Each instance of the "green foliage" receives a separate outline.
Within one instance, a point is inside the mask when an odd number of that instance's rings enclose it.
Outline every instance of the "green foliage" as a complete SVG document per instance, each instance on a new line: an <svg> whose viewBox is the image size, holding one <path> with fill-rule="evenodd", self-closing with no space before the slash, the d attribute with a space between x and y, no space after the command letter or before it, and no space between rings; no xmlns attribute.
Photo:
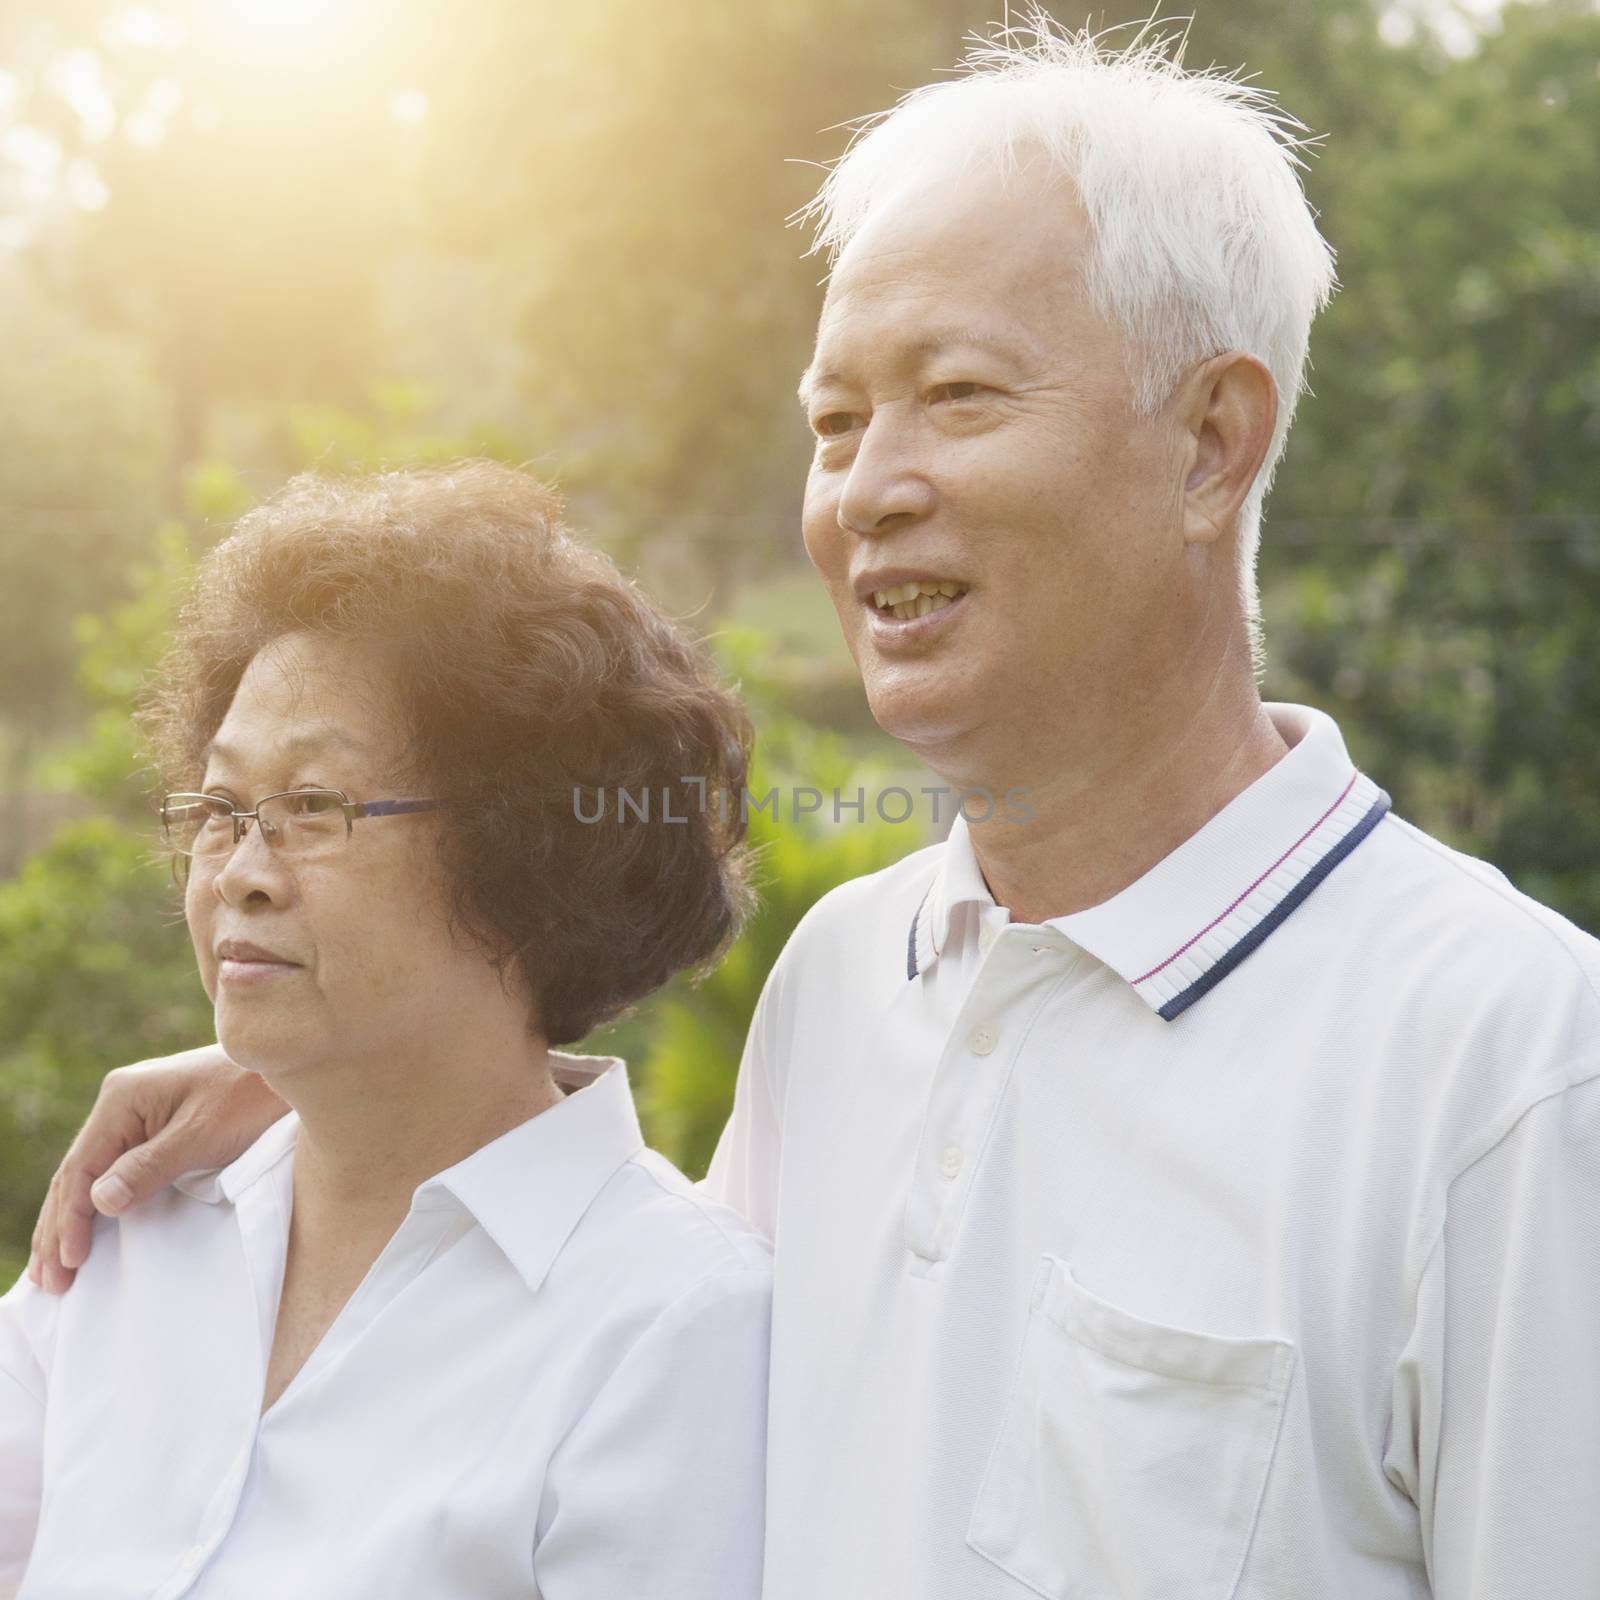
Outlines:
<svg viewBox="0 0 1600 1600"><path fill-rule="evenodd" d="M1313 191L1324 200L1323 227L1338 248L1342 288L1312 336L1316 399L1302 404L1281 484L1272 491L1274 520L1335 516L1452 518L1594 511L1600 380L1600 16L1571 4L1509 4L1477 54L1431 66L1424 57L1400 56L1386 68L1391 92L1364 119L1345 115L1313 173Z"/></svg>
<svg viewBox="0 0 1600 1600"><path fill-rule="evenodd" d="M88 614L77 617L74 632L80 651L77 681L92 712L84 738L57 760L49 775L60 785L135 826L148 828L152 812L148 781L131 712L164 646L174 615L192 573L186 532L180 523L166 523L157 531L150 559L131 568L129 601L103 616Z"/></svg>
<svg viewBox="0 0 1600 1600"><path fill-rule="evenodd" d="M1519 539L1493 525L1461 529L1456 539L1404 545L1342 564L1337 574L1320 567L1291 568L1265 592L1271 693L1317 702L1342 722L1358 761L1392 791L1397 810L1447 841L1500 867L1517 885L1592 931L1600 930L1600 750L1586 732L1600 725L1600 676L1594 661L1594 618L1600 610L1600 538L1581 529L1562 537Z"/></svg>
<svg viewBox="0 0 1600 1600"><path fill-rule="evenodd" d="M165 428L160 391L136 341L99 333L16 270L0 273L0 459L0 732L33 739L72 712L73 615L113 603L122 592L123 571L154 517L160 497Z"/></svg>
<svg viewBox="0 0 1600 1600"><path fill-rule="evenodd" d="M93 1101L100 1079L109 1067L182 1048L211 1036L211 1010L199 983L168 860L160 850L129 710L166 640L175 604L191 568L183 528L171 523L157 532L150 559L131 569L129 600L104 616L78 619L78 681L92 712L85 736L58 759L52 778L100 813L66 823L0 887L0 1278L9 1259L18 1266L50 1174Z"/></svg>
<svg viewBox="0 0 1600 1600"><path fill-rule="evenodd" d="M463 431L451 428L440 418L438 398L423 383L375 384L354 404L300 403L284 407L281 424L285 458L291 469L353 474L406 466L440 465L469 456L488 457L514 463L522 451L506 428L483 422Z"/></svg>
<svg viewBox="0 0 1600 1600"><path fill-rule="evenodd" d="M1595 466L1600 414L1600 18L1586 7L1509 5L1478 53L1458 60L1412 60L1405 92L1376 107L1393 141L1360 161L1330 153L1328 230L1338 242L1344 288L1313 338L1317 399L1305 402L1264 530L1263 567L1271 692L1313 699L1341 719L1361 760L1393 793L1398 811L1462 848L1496 862L1519 885L1593 931L1600 926L1600 697L1594 642L1600 606L1600 513Z"/></svg>
<svg viewBox="0 0 1600 1600"><path fill-rule="evenodd" d="M185 1047L211 1036L210 1008L200 987L166 862L154 860L150 842L106 817L67 824L0 889L0 1116L0 1249L24 1255L34 1216L51 1172L81 1122L108 1067Z"/></svg>

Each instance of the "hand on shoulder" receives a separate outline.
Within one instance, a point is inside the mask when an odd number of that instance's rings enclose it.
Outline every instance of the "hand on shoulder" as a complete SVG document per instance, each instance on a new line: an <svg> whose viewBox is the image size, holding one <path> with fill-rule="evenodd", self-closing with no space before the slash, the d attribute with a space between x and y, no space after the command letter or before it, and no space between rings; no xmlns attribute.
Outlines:
<svg viewBox="0 0 1600 1600"><path fill-rule="evenodd" d="M33 1235L27 1274L34 1284L52 1293L64 1293L89 1254L95 1213L115 1216L161 1190L184 1171L227 1165L289 1108L258 1075L239 1068L214 1044L112 1070L104 1079L92 1111L51 1180Z"/></svg>

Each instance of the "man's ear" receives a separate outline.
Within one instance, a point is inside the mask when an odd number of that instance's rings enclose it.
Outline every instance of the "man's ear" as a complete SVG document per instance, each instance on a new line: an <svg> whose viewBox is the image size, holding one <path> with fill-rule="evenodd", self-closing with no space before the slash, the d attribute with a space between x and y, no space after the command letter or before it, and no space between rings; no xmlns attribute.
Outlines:
<svg viewBox="0 0 1600 1600"><path fill-rule="evenodd" d="M1229 351L1210 359L1189 376L1182 392L1179 415L1188 435L1183 493L1183 529L1186 542L1211 544L1229 533L1270 447L1277 413L1276 385L1263 362L1245 352Z"/></svg>

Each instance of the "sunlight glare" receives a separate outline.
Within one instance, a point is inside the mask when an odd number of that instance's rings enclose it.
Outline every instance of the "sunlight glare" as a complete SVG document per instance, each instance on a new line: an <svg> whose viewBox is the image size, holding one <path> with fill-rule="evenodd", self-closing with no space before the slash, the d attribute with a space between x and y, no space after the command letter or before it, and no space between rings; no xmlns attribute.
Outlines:
<svg viewBox="0 0 1600 1600"><path fill-rule="evenodd" d="M348 9L335 0L226 0L226 6L243 28L260 35L295 36L318 24L334 21L341 10Z"/></svg>

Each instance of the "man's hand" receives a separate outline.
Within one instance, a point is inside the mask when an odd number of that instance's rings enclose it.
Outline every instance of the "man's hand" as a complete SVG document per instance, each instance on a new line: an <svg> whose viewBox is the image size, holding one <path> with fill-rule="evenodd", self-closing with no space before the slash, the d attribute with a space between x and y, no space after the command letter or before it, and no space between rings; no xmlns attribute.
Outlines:
<svg viewBox="0 0 1600 1600"><path fill-rule="evenodd" d="M185 1171L226 1166L289 1108L257 1074L236 1067L218 1046L213 1045L109 1071L90 1115L53 1176L32 1239L27 1275L38 1286L52 1293L65 1292L88 1255L95 1212L114 1216L157 1192Z"/></svg>

